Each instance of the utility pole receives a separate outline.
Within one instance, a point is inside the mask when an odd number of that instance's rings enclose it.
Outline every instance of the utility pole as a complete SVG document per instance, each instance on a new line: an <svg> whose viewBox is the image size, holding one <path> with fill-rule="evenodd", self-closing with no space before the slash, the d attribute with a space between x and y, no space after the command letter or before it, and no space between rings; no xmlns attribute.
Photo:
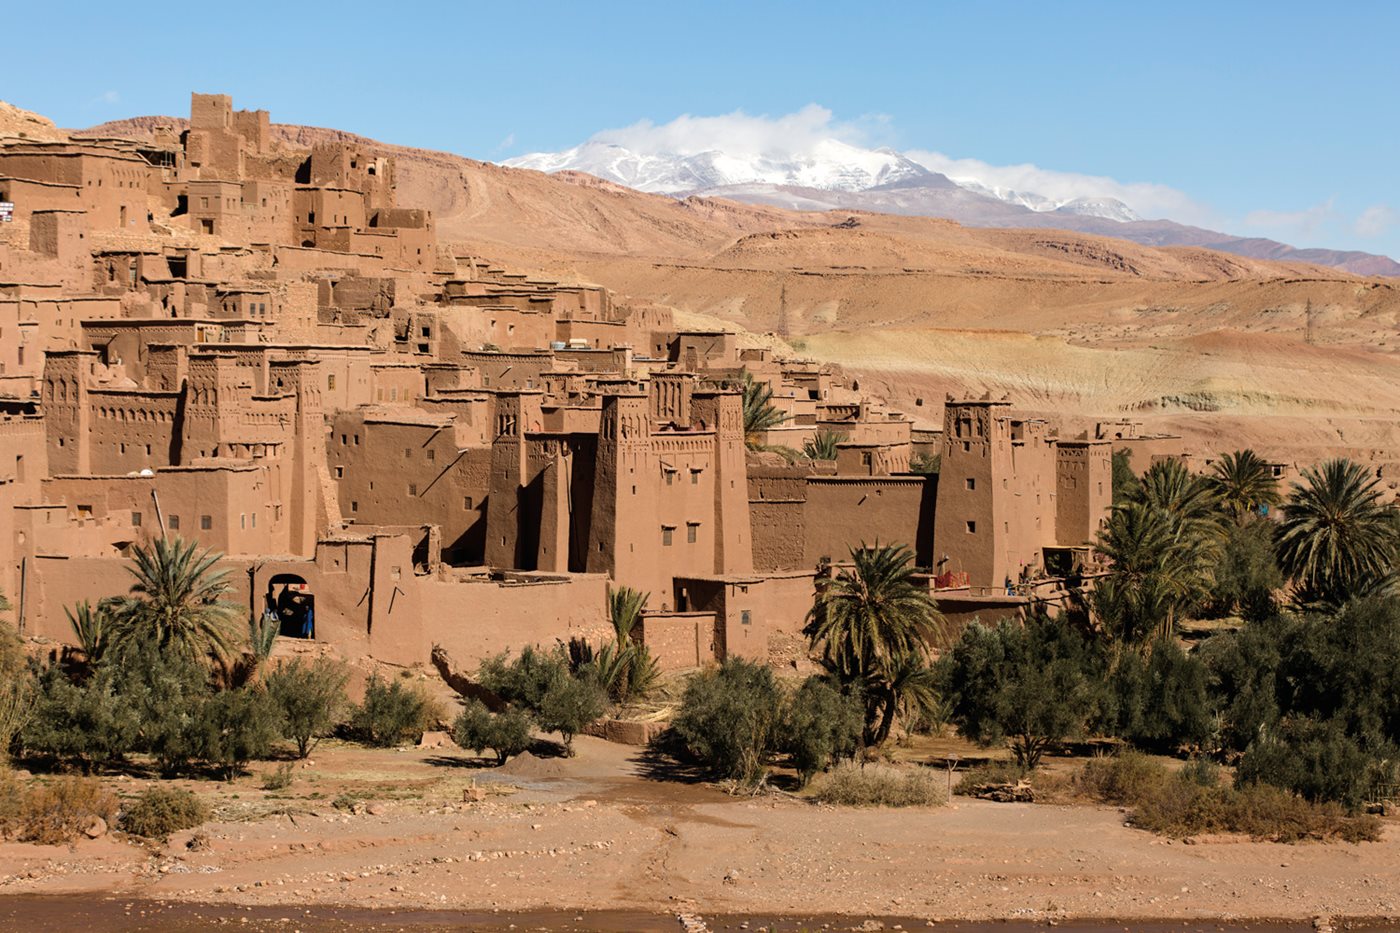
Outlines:
<svg viewBox="0 0 1400 933"><path fill-rule="evenodd" d="M1305 343L1311 346L1316 344L1315 319L1316 315L1314 309L1311 299L1309 298L1306 303L1305 312L1306 321L1305 328Z"/></svg>

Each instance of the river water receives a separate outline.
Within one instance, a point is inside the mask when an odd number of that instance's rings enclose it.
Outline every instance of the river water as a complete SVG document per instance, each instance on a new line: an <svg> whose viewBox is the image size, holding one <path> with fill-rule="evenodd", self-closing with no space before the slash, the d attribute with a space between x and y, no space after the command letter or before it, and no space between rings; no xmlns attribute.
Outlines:
<svg viewBox="0 0 1400 933"><path fill-rule="evenodd" d="M1315 929L1311 922L1221 922L1067 921L942 922L931 924L920 918L815 915L783 917L724 915L690 917L688 926L673 914L626 911L545 911L531 912L411 911L328 907L201 905L115 897L73 895L53 896L0 896L0 931L7 933L194 933L223 928L248 933L346 933L350 931L432 933L439 931L480 931L484 933L525 933L529 931L553 931L613 933L701 933L705 931L805 931L934 930L949 933L1026 933L1053 930L1062 933L1309 933ZM1337 924L1336 930L1398 930L1399 926L1376 921Z"/></svg>

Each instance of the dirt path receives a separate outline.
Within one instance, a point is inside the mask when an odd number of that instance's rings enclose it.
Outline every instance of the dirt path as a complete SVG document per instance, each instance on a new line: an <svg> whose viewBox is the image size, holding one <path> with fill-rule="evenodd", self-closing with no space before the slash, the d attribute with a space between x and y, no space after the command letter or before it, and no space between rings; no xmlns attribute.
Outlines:
<svg viewBox="0 0 1400 933"><path fill-rule="evenodd" d="M232 784L191 784L218 803L223 820L177 836L152 850L114 838L85 841L72 850L13 844L0 846L0 903L9 895L99 893L192 903L493 911L632 910L659 916L800 914L951 919L1167 918L1198 919L1400 916L1400 827L1391 826L1379 843L1286 846L1245 841L1173 842L1125 827L1117 809L957 801L945 808L895 811L822 808L786 797L733 798L706 786L657 782L641 776L637 750L580 737L575 760L517 760L506 770L460 767L459 757L426 751L373 751L346 746L324 750L280 798L259 790L255 776ZM358 814L335 809L327 801L343 793L376 800ZM474 783L487 799L464 804L462 792ZM241 821L275 807L286 813Z"/></svg>

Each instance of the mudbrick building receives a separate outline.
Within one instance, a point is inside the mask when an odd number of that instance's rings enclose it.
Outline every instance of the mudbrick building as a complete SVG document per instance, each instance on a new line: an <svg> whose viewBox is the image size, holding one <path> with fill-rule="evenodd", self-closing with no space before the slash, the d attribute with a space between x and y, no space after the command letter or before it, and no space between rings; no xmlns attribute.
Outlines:
<svg viewBox="0 0 1400 933"><path fill-rule="evenodd" d="M9 140L0 145L0 200L14 203L13 220L0 227L0 582L27 637L71 640L65 607L127 590L126 556L151 536L176 534L221 552L251 618L286 605L289 592L307 615L283 634L326 642L345 654L405 665L424 662L436 643L466 662L509 648L607 632L606 591L614 583L650 593L641 635L667 667L693 666L732 655L781 661L795 658L816 582L863 543L907 544L950 616L1014 612L1092 560L1091 542L1111 503L1111 451L1132 425L1107 425L1096 438L1061 439L1047 422L1017 416L1005 400L949 398L940 431L864 396L834 367L745 348L734 333L678 331L667 308L631 305L597 286L546 281L500 269L438 242L430 212L397 204L394 159L348 144L296 147L275 140L266 111L234 111L228 96L193 94L189 129L157 128L148 139ZM740 386L746 373L769 386L785 420L761 438L746 437ZM749 443L797 449L821 431L838 435L835 460L815 461L754 452ZM1165 441L1132 438L1147 458L1166 454ZM938 456L941 472L910 471Z"/></svg>

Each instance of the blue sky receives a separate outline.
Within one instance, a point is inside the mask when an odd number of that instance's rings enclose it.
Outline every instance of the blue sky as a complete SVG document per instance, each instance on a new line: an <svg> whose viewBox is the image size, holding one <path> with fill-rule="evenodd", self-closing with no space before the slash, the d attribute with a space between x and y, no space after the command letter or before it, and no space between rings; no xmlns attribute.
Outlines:
<svg viewBox="0 0 1400 933"><path fill-rule="evenodd" d="M1400 257L1400 123L1395 119L1400 80L1400 2L1033 3L642 3L558 4L304 3L173 8L162 25L158 13L123 4L16 4L8 11L7 52L0 97L74 127L140 114L186 114L190 90L232 93L237 107L269 109L275 121L331 126L390 141L490 159L573 146L599 131L693 115L785 116L815 104L840 134L865 142L998 166L1026 164L1073 179L1091 175L1163 189L1174 218L1304 246L1362 249ZM22 39L61 34L63 55L52 42Z"/></svg>

